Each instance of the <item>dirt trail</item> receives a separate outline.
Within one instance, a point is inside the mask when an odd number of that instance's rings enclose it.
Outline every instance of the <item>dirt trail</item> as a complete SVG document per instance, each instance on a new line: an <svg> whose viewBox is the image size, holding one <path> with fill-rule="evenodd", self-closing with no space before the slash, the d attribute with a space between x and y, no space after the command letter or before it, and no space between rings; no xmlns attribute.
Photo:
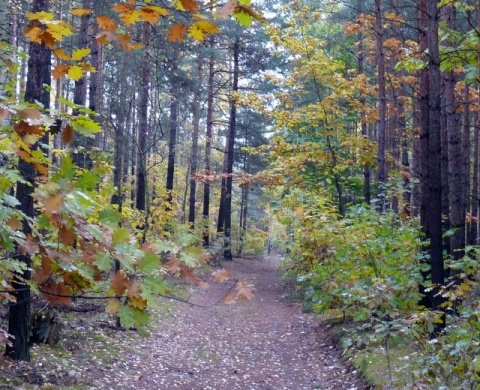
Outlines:
<svg viewBox="0 0 480 390"><path fill-rule="evenodd" d="M216 389L289 390L312 389L366 389L355 370L342 363L339 350L331 343L326 333L314 320L312 315L303 313L298 305L283 299L284 288L280 280L275 261L266 259L259 261L236 259L230 263L223 263L224 267L232 271L238 279L246 279L256 286L256 296L254 300L230 305L217 305L207 308L203 308L177 303L168 319L163 319L149 338L138 338L126 344L124 354L109 366L102 368L102 375L91 379L89 388L120 389ZM209 304L221 298L230 285L226 284L215 284L207 291L196 291L191 300L198 304Z"/></svg>

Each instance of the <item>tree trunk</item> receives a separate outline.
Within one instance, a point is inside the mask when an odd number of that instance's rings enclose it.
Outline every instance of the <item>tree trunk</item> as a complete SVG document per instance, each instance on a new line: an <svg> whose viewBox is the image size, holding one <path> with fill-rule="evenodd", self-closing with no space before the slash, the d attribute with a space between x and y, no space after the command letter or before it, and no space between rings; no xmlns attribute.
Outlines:
<svg viewBox="0 0 480 390"><path fill-rule="evenodd" d="M371 204L371 170L369 165L364 165L363 170L364 184L363 188L364 200L366 204ZM368 139L367 122L367 117L365 107L366 100L364 96L360 96L360 102L362 107L360 115L361 115L361 133L363 137ZM363 41L363 33L360 31L358 41L359 41L358 52L358 70L359 74L364 74L364 64ZM359 0L357 7L357 16L362 14L361 8L363 0Z"/></svg>
<svg viewBox="0 0 480 390"><path fill-rule="evenodd" d="M385 186L387 181L386 160L386 92L385 63L383 41L384 40L382 7L381 0L375 0L375 12L377 40L376 44L377 54L377 64L379 97L378 108L378 123L377 134L378 132L377 167L378 195L380 203L380 209L383 209L385 201Z"/></svg>
<svg viewBox="0 0 480 390"><path fill-rule="evenodd" d="M193 127L190 172L190 177L195 177L197 172L198 158L198 143L199 131L200 109L201 92L202 82L202 74L203 56L198 53L197 82L194 93L194 98L192 106ZM191 229L195 229L195 222L196 186L197 182L196 179L190 179L189 208L189 214L188 221Z"/></svg>
<svg viewBox="0 0 480 390"><path fill-rule="evenodd" d="M5 355L15 360L30 360L29 339L30 306L31 292L29 286L24 281L30 280L31 274L30 270L31 264L31 259L29 255L20 253L17 248L16 258L27 266L27 270L20 274L15 275L11 285L16 289L12 294L16 301L9 304L9 318L8 333L12 336L10 340L12 344L6 346ZM43 86L45 82L50 86L50 80L46 77L50 75L51 59L50 49L43 44L31 42L29 47L28 73L24 100L29 103L42 102L48 109L49 105L49 93L45 93ZM36 174L33 165L19 158L18 170L25 182L19 183L16 190L16 197L20 203L20 210L28 217L34 217L34 210L33 195L35 188L35 178ZM32 4L32 12L48 12L49 8L48 0L34 0ZM23 224L23 232L26 236L32 233L29 223L24 219ZM33 145L31 149L35 149L37 145Z"/></svg>
<svg viewBox="0 0 480 390"><path fill-rule="evenodd" d="M205 152L205 174L209 174L211 169L210 165L211 145L213 131L214 99L214 56L212 51L209 60L208 80L207 93L207 106ZM204 185L203 213L202 211L204 227L203 238L203 243L205 247L208 247L210 242L209 225L210 211L210 185L207 181ZM210 38L210 49L213 50L214 44L213 34Z"/></svg>
<svg viewBox="0 0 480 390"><path fill-rule="evenodd" d="M149 93L150 59L148 51L148 43L150 39L151 31L151 27L150 23L144 23L143 41L146 45L141 69L140 82L139 102L138 135L137 163L136 176L136 208L139 210L146 210L146 191L147 184L146 180L147 150L148 120L148 103Z"/></svg>
<svg viewBox="0 0 480 390"><path fill-rule="evenodd" d="M91 169L92 167L92 161L90 153L93 146L92 139L81 134L77 133L71 145L73 162L78 166L82 168ZM82 106L86 106L87 100L87 78L85 75L75 82L73 101L76 104ZM85 48L89 47L88 31L90 22L91 14L81 16L79 35L79 40L78 44L79 48ZM83 0L83 9L91 9L91 0ZM73 114L75 115L79 114L78 110L74 110Z"/></svg>
<svg viewBox="0 0 480 390"><path fill-rule="evenodd" d="M431 281L435 287L431 292L432 309L437 310L442 310L441 305L443 300L439 294L439 286L444 285L444 267L442 237L442 218L441 209L442 203L441 136L442 132L441 123L441 91L440 60L438 30L439 15L438 4L438 0L427 0L427 14L428 24L427 33L429 62L428 66L429 78L429 114L428 118L429 122L428 130L429 134L429 177L430 199L428 211L429 219L430 258L431 264ZM443 315L443 322L436 327L436 333L445 326L445 318Z"/></svg>
<svg viewBox="0 0 480 390"><path fill-rule="evenodd" d="M172 60L171 78L170 103L170 133L168 149L168 160L166 184L167 198L166 210L172 210L173 208L172 202L173 202L174 175L175 167L176 148L177 138L178 104L176 93L177 95L177 87L175 83L175 76L178 70L177 58L175 54Z"/></svg>
<svg viewBox="0 0 480 390"><path fill-rule="evenodd" d="M238 37L236 37L233 47L233 72L232 95L230 105L230 114L229 131L227 143L227 166L226 172L227 174L225 191L226 189L225 200L225 212L224 231L225 239L224 256L225 260L233 260L232 249L231 234L232 202L232 191L233 179L232 175L233 171L234 153L236 126L236 109L235 94L238 90L239 66L239 55L240 41Z"/></svg>

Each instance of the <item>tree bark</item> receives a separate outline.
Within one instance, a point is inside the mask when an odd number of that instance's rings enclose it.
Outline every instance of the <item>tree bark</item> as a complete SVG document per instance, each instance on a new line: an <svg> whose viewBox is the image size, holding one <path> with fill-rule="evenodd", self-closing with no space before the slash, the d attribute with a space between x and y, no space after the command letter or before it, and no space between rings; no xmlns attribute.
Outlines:
<svg viewBox="0 0 480 390"><path fill-rule="evenodd" d="M227 160L226 173L227 175L225 183L225 209L224 232L225 239L224 256L225 260L233 260L231 236L232 200L233 170L234 154L236 125L236 109L235 94L238 90L239 68L239 57L240 41L238 37L236 37L233 47L233 72L232 95L230 105L230 111L229 132L227 142Z"/></svg>
<svg viewBox="0 0 480 390"><path fill-rule="evenodd" d="M441 305L443 300L439 294L439 286L444 285L444 268L442 234L442 220L441 209L442 203L441 136L442 132L441 123L441 93L440 60L438 30L439 17L438 0L427 0L427 14L428 24L427 28L428 50L429 62L428 66L429 78L429 125L428 129L429 135L429 176L430 198L428 211L429 219L430 256L431 268L431 281L435 287L431 292L432 309L437 310L442 310ZM445 318L443 315L443 322L437 326L436 333L445 326Z"/></svg>
<svg viewBox="0 0 480 390"><path fill-rule="evenodd" d="M172 59L170 99L170 133L168 149L168 160L166 184L167 198L166 210L172 210L174 179L177 137L178 107L178 103L176 94L177 92L177 87L175 83L175 76L178 70L177 58L175 54Z"/></svg>
<svg viewBox="0 0 480 390"><path fill-rule="evenodd" d="M16 258L21 261L27 266L27 270L20 274L15 275L11 285L16 289L12 294L16 301L9 304L9 318L8 333L12 336L10 340L12 344L6 346L5 355L15 360L30 360L29 339L30 306L31 292L29 286L24 282L30 280L31 274L30 270L31 264L31 259L29 255L20 253L17 248ZM29 47L28 73L24 100L30 103L42 102L44 106L49 107L49 93L45 93L43 86L45 82L50 85L49 79L51 63L51 56L50 49L43 44L31 42ZM20 204L20 210L28 217L33 218L35 213L34 208L33 195L35 188L35 181L36 173L33 165L20 158L18 169L25 182L17 184L16 196ZM34 0L32 4L32 12L48 12L49 8L48 0ZM23 220L23 233L27 236L31 234L32 230L28 222ZM37 144L31 147L35 150Z"/></svg>
<svg viewBox="0 0 480 390"><path fill-rule="evenodd" d="M378 84L379 95L378 110L378 125L377 132L378 136L377 161L377 170L378 196L380 203L380 209L383 210L385 199L385 186L387 181L386 160L386 86L384 49L383 44L384 37L382 4L381 0L375 0L375 13L377 41L376 40L377 60Z"/></svg>
<svg viewBox="0 0 480 390"><path fill-rule="evenodd" d="M200 111L201 89L203 80L202 75L203 56L198 53L197 81L194 93L194 98L192 106L193 127L192 140L192 145L190 169L190 176L194 178L197 172L198 160L198 147L199 129ZM196 193L196 188L197 180L191 178L190 181L189 206L189 214L188 221L191 229L195 229Z"/></svg>
<svg viewBox="0 0 480 390"><path fill-rule="evenodd" d="M211 151L211 144L213 132L214 100L214 77L215 73L214 64L215 66L214 56L212 51L209 60L208 80L207 93L207 106L206 129L205 152L205 174L209 174L211 169L210 165ZM210 213L210 185L207 180L204 185L203 204L203 212L202 212L204 228L203 233L203 245L208 248L210 241L209 223ZM210 48L213 52L214 41L213 34L210 38Z"/></svg>
<svg viewBox="0 0 480 390"><path fill-rule="evenodd" d="M138 138L137 158L136 179L136 208L139 210L146 210L146 198L147 184L146 180L147 158L148 114L148 108L150 73L150 59L148 51L148 43L150 39L151 31L151 25L145 22L144 26L143 37L143 41L146 46L141 68L139 97Z"/></svg>

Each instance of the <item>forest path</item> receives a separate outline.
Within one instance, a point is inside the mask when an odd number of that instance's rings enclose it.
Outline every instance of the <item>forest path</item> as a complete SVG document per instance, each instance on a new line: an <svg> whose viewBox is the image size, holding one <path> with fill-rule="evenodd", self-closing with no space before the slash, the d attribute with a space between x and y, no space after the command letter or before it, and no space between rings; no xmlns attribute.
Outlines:
<svg viewBox="0 0 480 390"><path fill-rule="evenodd" d="M171 314L160 319L149 338L135 338L124 345L125 351L110 369L103 369L103 376L94 378L90 388L119 389L216 389L289 390L312 389L361 389L366 388L357 373L341 361L340 352L332 343L325 329L319 326L311 314L302 313L300 305L290 302L282 297L285 292L275 259L252 260L236 259L232 262L224 262L222 266L231 271L237 279L250 281L256 286L255 299L226 306L221 304L205 308L174 302ZM212 284L209 290L196 290L191 299L194 304L207 305L215 302L222 298L233 282L225 282L221 284Z"/></svg>

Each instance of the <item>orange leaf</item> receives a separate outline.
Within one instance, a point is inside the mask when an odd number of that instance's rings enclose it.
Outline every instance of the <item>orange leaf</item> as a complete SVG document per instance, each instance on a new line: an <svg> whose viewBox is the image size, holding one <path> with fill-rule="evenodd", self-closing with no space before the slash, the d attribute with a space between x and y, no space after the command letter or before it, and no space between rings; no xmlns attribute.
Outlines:
<svg viewBox="0 0 480 390"><path fill-rule="evenodd" d="M231 272L224 269L216 271L212 274L214 282L218 282L219 283L227 281L232 279L233 277Z"/></svg>
<svg viewBox="0 0 480 390"><path fill-rule="evenodd" d="M74 136L74 132L73 128L69 123L63 130L61 135L62 143L66 145L72 142Z"/></svg>
<svg viewBox="0 0 480 390"><path fill-rule="evenodd" d="M121 3L117 5L111 8L115 11L117 12L122 13L130 12L134 10L134 6L130 4L126 3Z"/></svg>
<svg viewBox="0 0 480 390"><path fill-rule="evenodd" d="M186 33L187 29L186 25L182 23L183 24L178 24L174 26L168 30L168 36L167 41L171 42L178 41L180 42L184 40L184 37Z"/></svg>
<svg viewBox="0 0 480 390"><path fill-rule="evenodd" d="M92 10L87 9L75 8L70 11L71 14L77 16L83 16L90 15L92 12Z"/></svg>
<svg viewBox="0 0 480 390"><path fill-rule="evenodd" d="M34 169L38 172L43 175L48 175L49 170L48 166L40 164L34 164Z"/></svg>
<svg viewBox="0 0 480 390"><path fill-rule="evenodd" d="M60 78L66 75L68 72L70 68L70 65L69 65L57 64L52 71L52 74L54 78Z"/></svg>
<svg viewBox="0 0 480 390"><path fill-rule="evenodd" d="M108 17L101 15L103 16L98 16L96 19L98 24L101 29L112 33L116 31L118 27L118 26L114 21L114 20ZM97 39L98 41L98 36Z"/></svg>
<svg viewBox="0 0 480 390"><path fill-rule="evenodd" d="M193 268L184 266L181 271L180 275L181 277L195 286L205 289L209 289L209 285L203 281L201 279L198 275Z"/></svg>
<svg viewBox="0 0 480 390"><path fill-rule="evenodd" d="M55 37L49 32L48 31L44 31L41 38L42 38L43 43L49 48L52 50L54 49L56 41Z"/></svg>
<svg viewBox="0 0 480 390"><path fill-rule="evenodd" d="M67 55L62 47L57 49L53 50L54 55L58 58L64 60L70 60L72 59L71 56Z"/></svg>
<svg viewBox="0 0 480 390"><path fill-rule="evenodd" d="M194 13L198 11L199 7L199 4L194 0L180 0L181 3L183 7L186 11L189 11Z"/></svg>

